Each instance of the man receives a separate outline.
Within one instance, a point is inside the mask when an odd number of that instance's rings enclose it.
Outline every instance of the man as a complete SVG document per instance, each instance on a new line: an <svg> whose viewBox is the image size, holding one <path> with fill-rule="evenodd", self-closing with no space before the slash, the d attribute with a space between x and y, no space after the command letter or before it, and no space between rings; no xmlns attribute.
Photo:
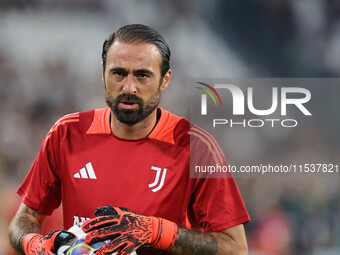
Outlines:
<svg viewBox="0 0 340 255"><path fill-rule="evenodd" d="M121 254L128 254L137 249L137 254L247 254L247 244L243 224L250 219L233 178L220 179L190 178L190 152L199 163L227 164L219 147L208 133L190 124L186 119L178 117L158 107L161 93L169 84L172 72L169 65L170 51L162 36L152 29L143 25L127 25L115 32L104 42L102 56L103 71L102 76L108 108L66 115L55 124L45 138L40 151L30 171L18 191L23 201L9 228L9 236L12 247L19 253L28 254L53 254L62 243L72 239L73 235L66 231L51 232L46 236L41 236L41 226L45 218L63 202L64 226L66 230L81 219L88 219L82 226L87 235L84 242L93 243L102 240L113 240L108 244L99 250L95 254L110 254L117 251Z"/></svg>

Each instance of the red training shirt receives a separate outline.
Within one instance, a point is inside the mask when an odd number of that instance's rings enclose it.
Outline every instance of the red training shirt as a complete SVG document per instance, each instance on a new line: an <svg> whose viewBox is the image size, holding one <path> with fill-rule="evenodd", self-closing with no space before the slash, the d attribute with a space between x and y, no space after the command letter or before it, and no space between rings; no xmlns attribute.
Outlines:
<svg viewBox="0 0 340 255"><path fill-rule="evenodd" d="M145 138L131 140L119 138L111 132L110 123L110 107L67 115L58 120L48 133L42 145L38 155L25 179L19 188L18 193L27 206L44 215L49 215L63 202L63 216L65 229L69 228L74 224L94 217L93 211L99 206L108 205L125 207L142 215L162 217L183 226L190 226L199 227L207 231L219 231L249 221L249 217L236 184L233 178L220 179L190 178L190 132L192 136L191 149L197 151L200 166L205 163L210 165L218 160L220 165L226 163L224 156L216 142L208 133L201 129L195 127L190 130L190 122L183 118L178 117L160 108L161 114L159 121L151 133Z"/></svg>

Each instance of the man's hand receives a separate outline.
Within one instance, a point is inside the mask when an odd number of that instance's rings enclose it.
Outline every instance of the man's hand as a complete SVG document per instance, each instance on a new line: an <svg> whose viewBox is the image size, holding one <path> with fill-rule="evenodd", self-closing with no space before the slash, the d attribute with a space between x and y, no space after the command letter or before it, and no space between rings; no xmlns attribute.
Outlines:
<svg viewBox="0 0 340 255"><path fill-rule="evenodd" d="M59 247L71 241L75 238L75 235L69 232L62 230L54 231L49 233L45 236L35 233L31 233L26 235L23 240L23 245L24 251L26 255L38 255L42 254L47 255L57 254L57 251Z"/></svg>
<svg viewBox="0 0 340 255"><path fill-rule="evenodd" d="M137 249L142 246L151 246L155 248L166 250L171 248L175 241L177 233L177 225L174 223L167 220L155 217L149 217L138 214L125 208L105 206L95 210L95 214L97 217L86 222L81 226L84 232L88 233L85 238L85 243L90 244L106 240L111 240L111 242L99 249L96 253L96 255L107 254L119 251L117 255L128 255Z"/></svg>

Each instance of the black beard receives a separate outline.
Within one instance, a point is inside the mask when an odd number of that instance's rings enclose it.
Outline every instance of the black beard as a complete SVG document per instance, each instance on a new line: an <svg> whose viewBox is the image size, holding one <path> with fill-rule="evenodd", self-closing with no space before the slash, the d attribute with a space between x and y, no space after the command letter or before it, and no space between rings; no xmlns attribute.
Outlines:
<svg viewBox="0 0 340 255"><path fill-rule="evenodd" d="M138 96L124 93L120 95L115 98L112 97L106 93L105 99L107 104L111 109L114 114L119 121L125 124L129 125L133 125L143 120L151 114L156 108L159 104L160 98L160 92L158 89L158 92L152 96L148 102L146 103L140 98ZM119 103L123 101L135 101L139 106L135 109L119 109Z"/></svg>

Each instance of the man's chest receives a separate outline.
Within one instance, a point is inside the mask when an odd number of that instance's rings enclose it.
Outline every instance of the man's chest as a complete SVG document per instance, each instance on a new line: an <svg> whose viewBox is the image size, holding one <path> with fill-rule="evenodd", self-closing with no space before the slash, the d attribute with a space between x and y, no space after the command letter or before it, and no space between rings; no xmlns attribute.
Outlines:
<svg viewBox="0 0 340 255"><path fill-rule="evenodd" d="M186 151L166 144L154 143L149 141L129 142L112 139L85 140L73 141L63 147L62 176L62 193L63 205L71 214L68 218L76 216L82 218L92 217L93 210L99 206L106 205L126 207L139 213L169 218L169 208L175 212L183 211L185 206L189 202L187 194L191 193L188 186L189 170L189 156ZM177 214L174 218L179 218Z"/></svg>

